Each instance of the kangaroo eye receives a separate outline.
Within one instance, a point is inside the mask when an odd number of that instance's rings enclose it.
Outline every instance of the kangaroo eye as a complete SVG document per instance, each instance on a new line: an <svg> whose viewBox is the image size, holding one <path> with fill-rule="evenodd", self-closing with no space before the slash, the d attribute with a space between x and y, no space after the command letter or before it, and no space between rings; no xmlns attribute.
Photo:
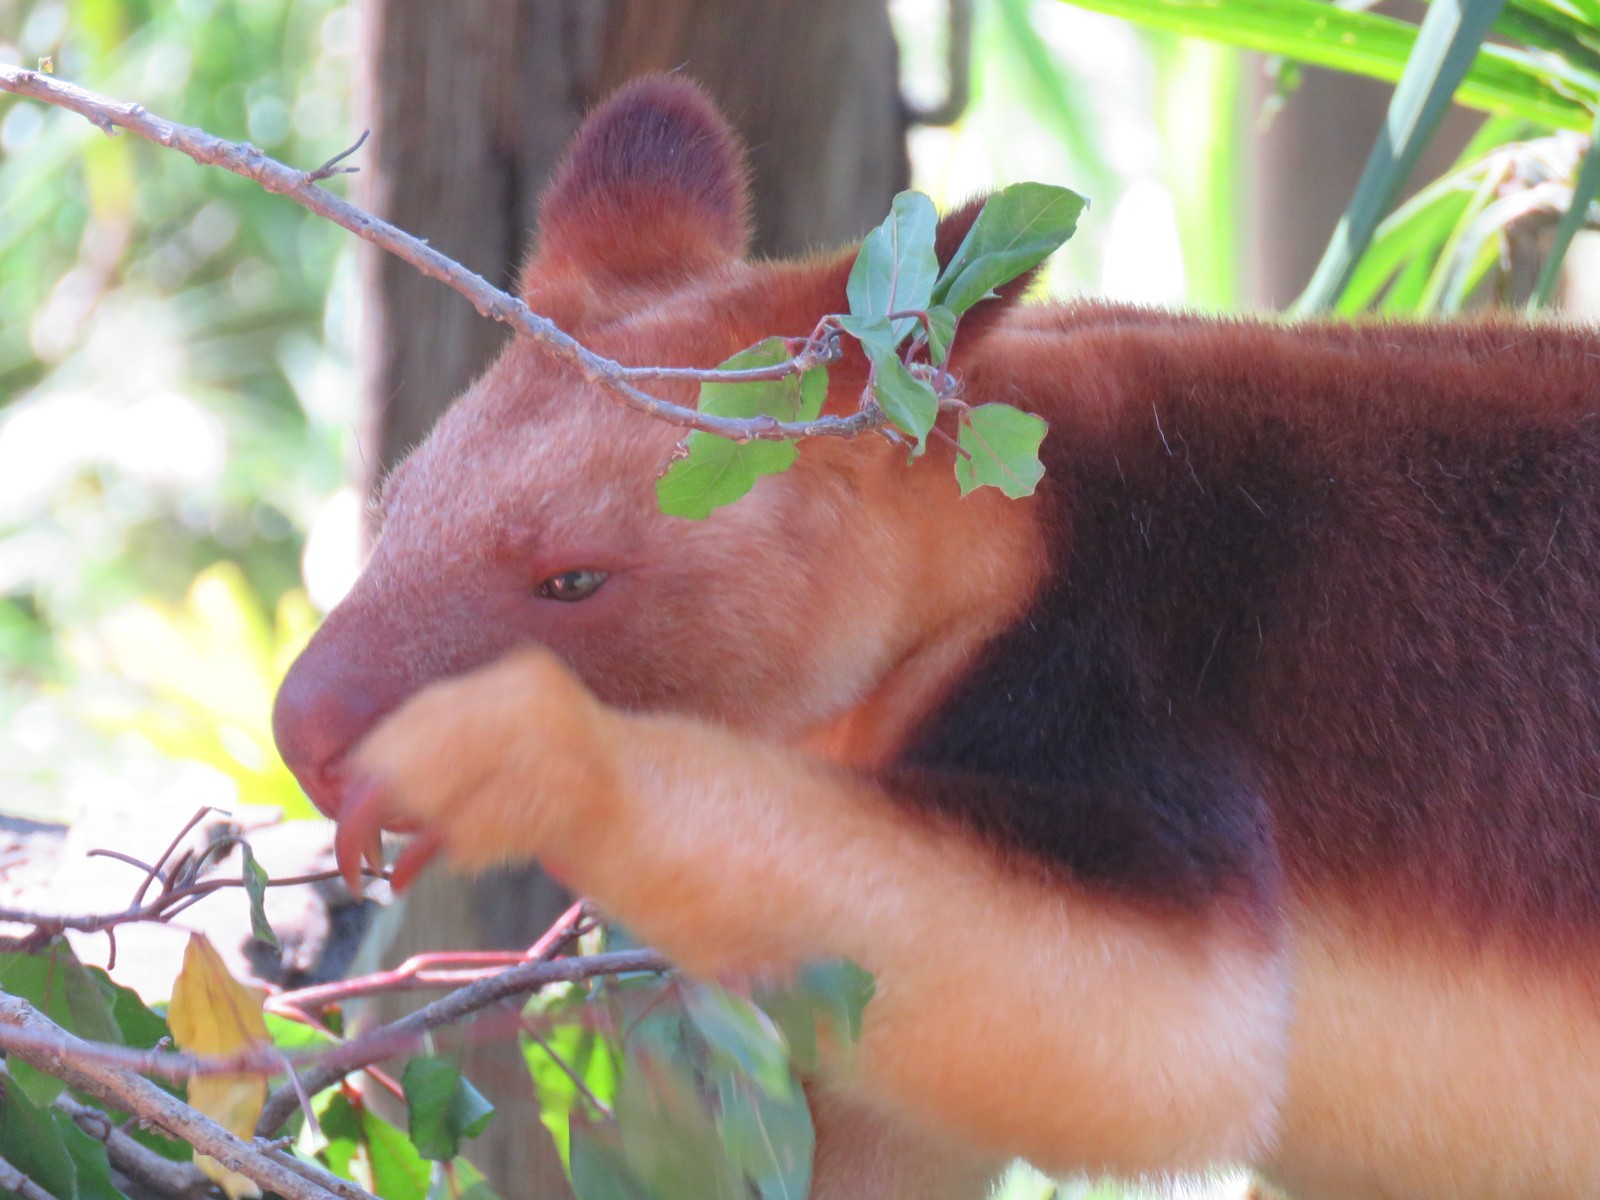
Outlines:
<svg viewBox="0 0 1600 1200"><path fill-rule="evenodd" d="M594 594L608 578L607 572L587 569L578 569L552 576L541 583L537 591L541 597L562 602L574 602L586 599Z"/></svg>

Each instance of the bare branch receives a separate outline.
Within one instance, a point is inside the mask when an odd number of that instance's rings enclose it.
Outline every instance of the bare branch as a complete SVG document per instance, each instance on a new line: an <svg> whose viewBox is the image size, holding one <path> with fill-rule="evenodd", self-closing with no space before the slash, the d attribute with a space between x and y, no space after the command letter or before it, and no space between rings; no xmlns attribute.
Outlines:
<svg viewBox="0 0 1600 1200"><path fill-rule="evenodd" d="M61 1064L80 1067L91 1063L102 1069L152 1076L177 1082L195 1075L259 1074L277 1075L306 1063L310 1067L299 1079L307 1095L316 1093L350 1072L387 1057L415 1049L427 1033L508 998L529 994L549 984L623 973L668 971L671 964L651 951L620 951L597 955L525 964L467 985L401 1019L334 1046L288 1055L267 1044L226 1055L204 1055L161 1049L144 1050L80 1040L41 1017L40 1024L15 1015L18 1004L31 1013L27 1002L0 991L0 1050L15 1053L30 1063L42 1058L49 1064L38 1068L63 1079Z"/></svg>
<svg viewBox="0 0 1600 1200"><path fill-rule="evenodd" d="M165 1200L205 1200L213 1194L213 1187L209 1179L194 1165L169 1159L143 1145L117 1127L105 1113L77 1101L64 1092L55 1100L55 1107L67 1113L82 1130L105 1144L108 1161L116 1170Z"/></svg>
<svg viewBox="0 0 1600 1200"><path fill-rule="evenodd" d="M305 183L311 184L336 175L359 173L360 167L338 165L345 159L359 151L369 138L371 133L369 129L363 131L355 143L326 161L321 167L305 174Z"/></svg>
<svg viewBox="0 0 1600 1200"><path fill-rule="evenodd" d="M136 1074L106 1062L103 1051L113 1048L95 1046L62 1029L22 999L0 992L0 1030L5 1036L7 1050L18 1058L117 1109L127 1111L239 1173L288 1200L337 1200L329 1190L309 1181Z"/></svg>
<svg viewBox="0 0 1600 1200"><path fill-rule="evenodd" d="M523 951L427 952L409 957L396 967L352 978L290 990L268 999L267 1008L290 1016L374 994L391 994L424 988L459 987L490 976L504 969L530 962L548 961L579 936L592 915L585 900L573 903L537 941Z"/></svg>
<svg viewBox="0 0 1600 1200"><path fill-rule="evenodd" d="M54 1200L50 1193L4 1158L0 1158L0 1191L14 1195L22 1200Z"/></svg>
<svg viewBox="0 0 1600 1200"><path fill-rule="evenodd" d="M403 1017L319 1054L313 1066L299 1074L299 1086L309 1095L335 1084L350 1072L420 1044L426 1034L508 999L524 996L552 983L576 981L598 976L638 972L666 972L671 964L660 955L647 951L620 951L548 962L531 962L469 984ZM298 1104L294 1090L285 1086L270 1097L258 1123L258 1131L269 1136L292 1114Z"/></svg>
<svg viewBox="0 0 1600 1200"><path fill-rule="evenodd" d="M668 423L736 440L790 440L823 436L851 438L884 426L884 414L871 408L846 416L822 416L806 422L785 422L769 417L736 418L707 414L660 399L633 386L632 378L689 378L701 381L739 381L740 373L690 370L689 376L666 374L676 368L629 368L593 352L527 305L420 240L316 185L322 169L302 172L269 157L247 144L229 142L194 127L184 126L153 115L140 104L119 102L36 71L0 66L0 89L77 112L109 134L119 127L145 139L181 151L202 165L218 166L251 179L269 191L283 195L410 263L422 273L445 283L469 300L480 314L505 323L589 381L608 390L624 405ZM801 352L781 373L790 374L818 361Z"/></svg>
<svg viewBox="0 0 1600 1200"><path fill-rule="evenodd" d="M0 939L0 946L9 941L34 942L69 930L83 933L108 932L124 924L167 921L197 901L219 890L246 887L245 880L235 878L210 878L173 887L171 880L163 880L164 887L154 900L113 913L72 915L40 913L0 907L0 922L32 926L34 932L24 939ZM289 887L335 880L341 877L339 870L331 870L267 880L265 886L269 888ZM98 854L127 861L124 856L104 851L91 851ZM385 878L381 872L366 871L371 878ZM143 864L132 863L146 870L152 870ZM162 879L158 873L150 878Z"/></svg>
<svg viewBox="0 0 1600 1200"><path fill-rule="evenodd" d="M217 810L211 806L203 806L195 812L183 827L174 836L156 862L148 869L145 879L136 892L130 906L135 908L141 905L151 883L158 879L166 886L172 876L164 870L177 852L185 837L209 815Z"/></svg>
<svg viewBox="0 0 1600 1200"><path fill-rule="evenodd" d="M254 1144L261 1153L315 1185L320 1186L341 1200L373 1200L360 1186L327 1171L316 1164L296 1156L270 1140L258 1137Z"/></svg>
<svg viewBox="0 0 1600 1200"><path fill-rule="evenodd" d="M840 356L837 339L831 337L824 340L807 340L800 351L789 358L768 366L728 369L710 369L675 367L618 367L618 375L625 380L657 379L709 383L734 383L779 380L838 360Z"/></svg>

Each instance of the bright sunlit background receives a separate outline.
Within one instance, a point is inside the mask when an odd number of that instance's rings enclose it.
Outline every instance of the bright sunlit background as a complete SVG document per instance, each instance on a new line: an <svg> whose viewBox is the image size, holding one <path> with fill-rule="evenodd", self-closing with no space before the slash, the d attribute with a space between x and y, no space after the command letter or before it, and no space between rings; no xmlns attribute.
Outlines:
<svg viewBox="0 0 1600 1200"><path fill-rule="evenodd" d="M0 801L9 812L66 821L91 804L193 811L196 802L298 804L298 790L276 760L264 722L276 678L314 622L303 593L304 543L341 486L354 397L348 362L355 305L348 235L242 181L29 103L0 104ZM292 162L321 161L349 139L348 94L356 27L352 8L326 0L161 3L0 1L0 61L29 62L51 53L60 71L189 122L247 139Z"/></svg>

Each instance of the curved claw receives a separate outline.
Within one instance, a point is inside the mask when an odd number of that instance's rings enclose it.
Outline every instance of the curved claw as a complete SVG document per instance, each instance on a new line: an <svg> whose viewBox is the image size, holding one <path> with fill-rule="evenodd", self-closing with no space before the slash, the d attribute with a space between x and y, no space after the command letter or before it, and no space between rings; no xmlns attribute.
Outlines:
<svg viewBox="0 0 1600 1200"><path fill-rule="evenodd" d="M334 844L336 864L351 892L359 895L362 888L362 870L364 861L381 871L382 865L381 835L389 806L387 791L380 783L370 779L355 780L348 788L338 821Z"/></svg>
<svg viewBox="0 0 1600 1200"><path fill-rule="evenodd" d="M423 829L413 838L400 855L391 871L390 884L393 891L397 893L404 891L443 848L443 838L432 829Z"/></svg>

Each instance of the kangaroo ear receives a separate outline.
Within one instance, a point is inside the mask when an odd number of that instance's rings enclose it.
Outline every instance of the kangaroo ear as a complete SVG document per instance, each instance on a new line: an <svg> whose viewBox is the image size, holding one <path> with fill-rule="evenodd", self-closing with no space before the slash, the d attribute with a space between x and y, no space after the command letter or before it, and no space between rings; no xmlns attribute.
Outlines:
<svg viewBox="0 0 1600 1200"><path fill-rule="evenodd" d="M847 286L860 246L809 259L763 264L750 280L747 302L739 311L761 319L745 331L752 341L775 330L801 330L811 328L822 315L848 311ZM957 353L1013 309L1041 270L1037 266L996 289L998 297L975 304L962 315ZM955 256L989 197L976 197L940 218L935 231L935 254L942 271Z"/></svg>
<svg viewBox="0 0 1600 1200"><path fill-rule="evenodd" d="M653 285L683 280L743 254L750 240L750 200L743 146L702 88L680 76L644 76L620 89L589 113L542 201L539 252L529 271L570 269L606 284Z"/></svg>

